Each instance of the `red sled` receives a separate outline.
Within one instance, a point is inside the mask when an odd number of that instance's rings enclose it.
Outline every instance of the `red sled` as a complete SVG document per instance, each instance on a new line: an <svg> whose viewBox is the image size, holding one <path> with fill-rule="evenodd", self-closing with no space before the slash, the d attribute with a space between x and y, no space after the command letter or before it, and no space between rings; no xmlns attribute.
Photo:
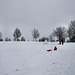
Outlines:
<svg viewBox="0 0 75 75"><path fill-rule="evenodd" d="M49 52L53 50L50 49L46 51L48 51Z"/></svg>

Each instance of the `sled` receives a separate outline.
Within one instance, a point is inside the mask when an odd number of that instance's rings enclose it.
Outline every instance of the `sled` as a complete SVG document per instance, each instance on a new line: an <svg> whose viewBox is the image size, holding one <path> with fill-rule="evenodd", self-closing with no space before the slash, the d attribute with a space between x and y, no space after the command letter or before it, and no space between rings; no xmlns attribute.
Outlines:
<svg viewBox="0 0 75 75"><path fill-rule="evenodd" d="M48 51L49 52L53 50L50 49L46 51Z"/></svg>

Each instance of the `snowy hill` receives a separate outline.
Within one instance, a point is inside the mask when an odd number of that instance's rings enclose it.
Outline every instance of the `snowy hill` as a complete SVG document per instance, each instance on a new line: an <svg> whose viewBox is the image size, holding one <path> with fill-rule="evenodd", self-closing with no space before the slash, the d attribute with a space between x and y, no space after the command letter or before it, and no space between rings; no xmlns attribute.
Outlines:
<svg viewBox="0 0 75 75"><path fill-rule="evenodd" d="M44 44L46 43L34 42L0 42L0 75L75 75L75 43L66 43L63 45L58 45L58 43L49 43L51 42ZM56 46L57 47L57 51L54 51L54 47ZM48 49L52 49L52 51L51 52L47 52Z"/></svg>

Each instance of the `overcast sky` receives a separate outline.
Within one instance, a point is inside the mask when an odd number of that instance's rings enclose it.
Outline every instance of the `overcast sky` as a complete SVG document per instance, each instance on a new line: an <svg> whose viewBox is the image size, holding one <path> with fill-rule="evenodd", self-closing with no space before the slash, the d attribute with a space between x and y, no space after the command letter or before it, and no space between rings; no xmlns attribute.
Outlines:
<svg viewBox="0 0 75 75"><path fill-rule="evenodd" d="M32 31L35 27L36 30L37 28L40 34L40 37L44 37L43 36L47 37L52 33L53 29L54 29L59 26L63 26L68 27L68 23L69 24L71 20L75 20L75 0L0 0L0 31L4 34L1 36L6 37L14 38L13 37L13 33L15 29L15 28L19 28L22 34L22 36L23 36L27 39L25 40L30 40L34 39L32 37Z"/></svg>

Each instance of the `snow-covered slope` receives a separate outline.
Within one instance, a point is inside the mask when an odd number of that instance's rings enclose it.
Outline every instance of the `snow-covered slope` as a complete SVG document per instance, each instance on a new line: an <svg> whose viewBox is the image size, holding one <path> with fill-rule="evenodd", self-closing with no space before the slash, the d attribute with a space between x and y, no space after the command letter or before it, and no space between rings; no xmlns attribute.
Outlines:
<svg viewBox="0 0 75 75"><path fill-rule="evenodd" d="M75 75L75 44L73 43L66 43L63 45L58 45L58 43L49 43L51 42L44 44L46 43L32 42L0 42L0 75ZM57 47L57 51L54 51L54 47L56 46ZM52 51L51 52L47 52L48 49L52 49Z"/></svg>

